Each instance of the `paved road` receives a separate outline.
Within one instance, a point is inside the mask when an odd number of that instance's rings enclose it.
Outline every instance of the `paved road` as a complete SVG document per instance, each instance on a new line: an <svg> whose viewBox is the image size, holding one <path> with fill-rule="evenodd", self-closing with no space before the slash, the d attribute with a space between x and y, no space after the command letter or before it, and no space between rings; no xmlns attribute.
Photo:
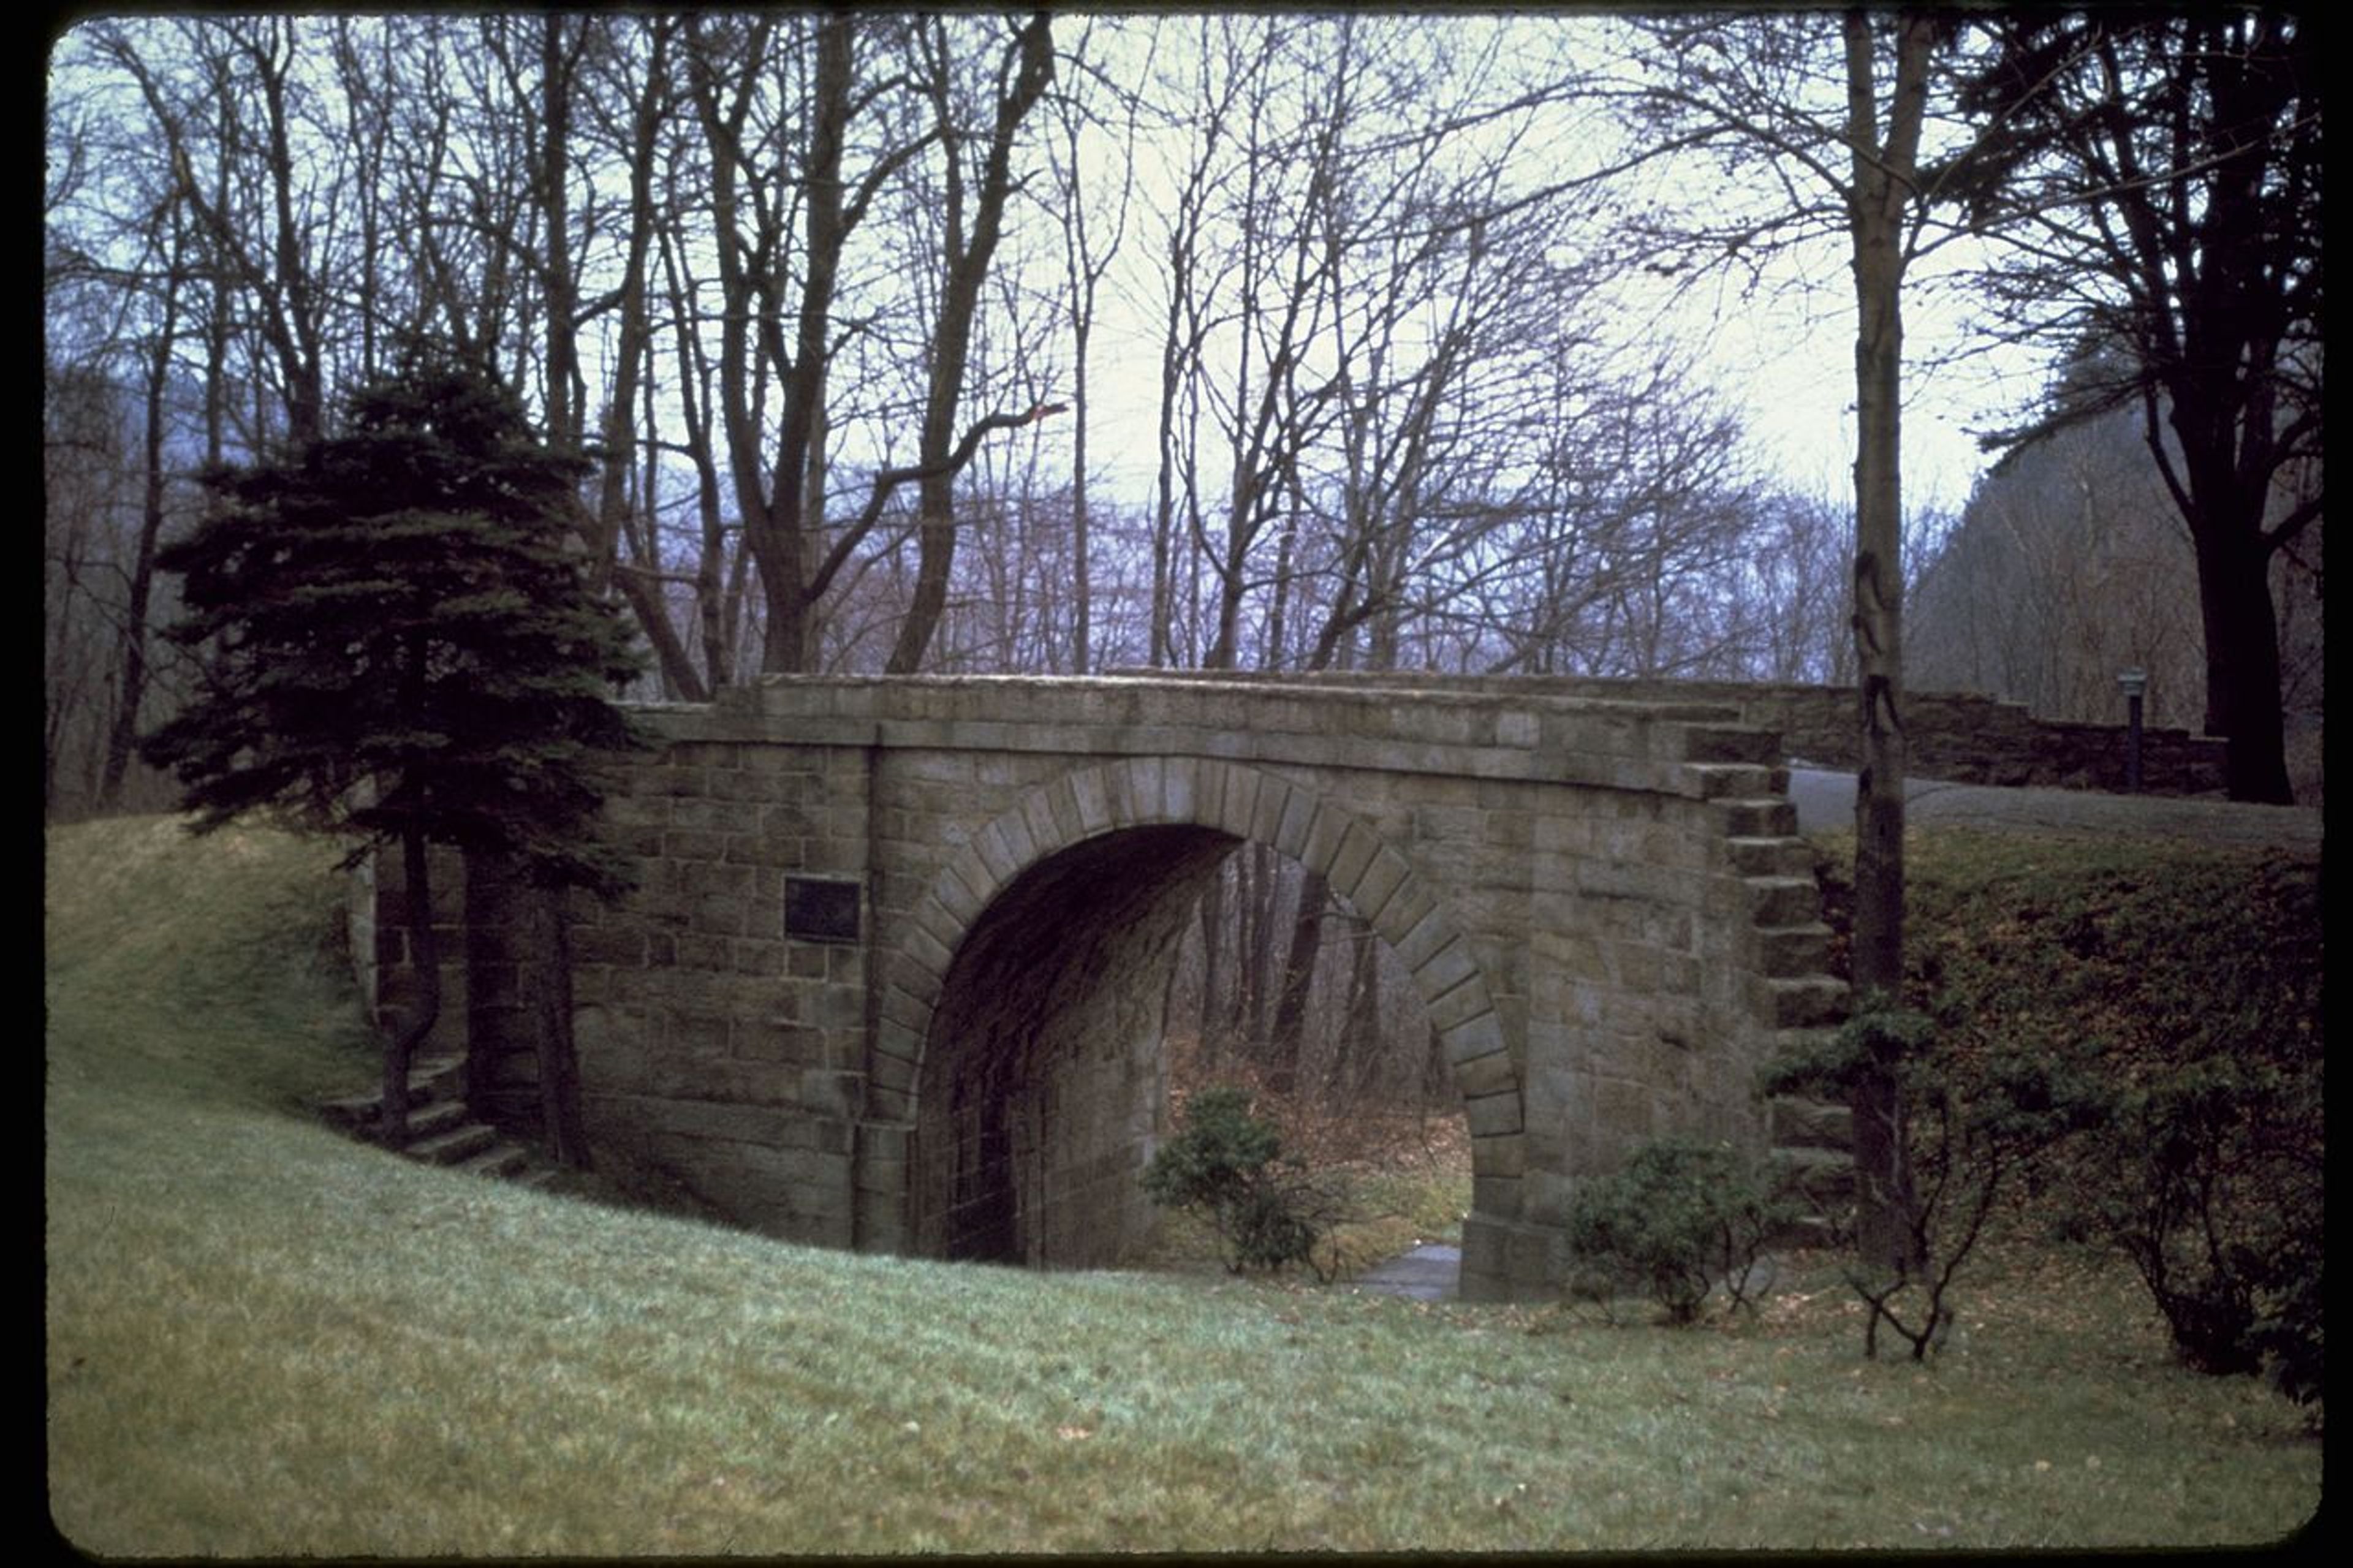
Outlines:
<svg viewBox="0 0 2353 1568"><path fill-rule="evenodd" d="M1913 778L1906 784L1906 821L2025 830L2189 837L2211 843L2278 846L2318 850L2323 841L2323 814L2316 808L2240 804L2213 799L2120 795L2082 790L1982 786ZM1855 784L1852 773L1792 767L1789 784L1801 831L1852 826Z"/></svg>
<svg viewBox="0 0 2353 1568"><path fill-rule="evenodd" d="M1394 1295L1427 1301L1451 1299L1458 1292L1461 1257L1460 1247L1440 1244L1423 1244L1369 1270L1354 1282L1356 1290Z"/></svg>

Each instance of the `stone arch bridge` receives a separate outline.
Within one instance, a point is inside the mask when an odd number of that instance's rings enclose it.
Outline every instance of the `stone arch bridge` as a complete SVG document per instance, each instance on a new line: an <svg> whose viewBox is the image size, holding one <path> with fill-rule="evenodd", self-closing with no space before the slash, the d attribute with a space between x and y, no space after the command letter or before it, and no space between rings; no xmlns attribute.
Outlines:
<svg viewBox="0 0 2353 1568"><path fill-rule="evenodd" d="M1562 696L1532 680L1123 678L772 679L703 706L646 709L657 742L607 799L607 834L638 868L638 889L615 906L568 905L568 984L584 1113L592 1142L656 1163L732 1219L780 1237L841 1247L1067 1266L1116 1262L1151 1224L1137 1178L1164 1129L1165 982L1195 897L1235 846L1261 843L1316 871L1390 946L1425 1005L1464 1101L1475 1169L1461 1288L1473 1300L1546 1293L1563 1279L1562 1215L1578 1179L1613 1168L1641 1138L1677 1131L1751 1146L1802 1141L1752 1096L1756 1067L1791 1031L1826 1026L1844 1005L1776 736L1720 704ZM465 999L476 1102L503 1121L534 1117L529 996L549 983L548 943L509 918L516 900L478 874L465 897L472 994Z"/></svg>

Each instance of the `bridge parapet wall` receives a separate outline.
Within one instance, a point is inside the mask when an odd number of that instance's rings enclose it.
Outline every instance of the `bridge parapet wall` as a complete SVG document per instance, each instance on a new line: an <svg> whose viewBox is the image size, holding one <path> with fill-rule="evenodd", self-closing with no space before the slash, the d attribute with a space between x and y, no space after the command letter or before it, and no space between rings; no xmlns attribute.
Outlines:
<svg viewBox="0 0 2353 1568"><path fill-rule="evenodd" d="M1676 771L1686 762L1771 762L1772 738L1746 724L1736 703L1706 700L1619 700L1511 689L1481 689L1260 679L967 677L962 678L776 678L724 693L715 705L648 710L689 724L695 740L771 745L788 734L793 744L1113 755L1181 754L1240 761L1368 767L1388 772L1519 779L1686 795L1698 788Z"/></svg>
<svg viewBox="0 0 2353 1568"><path fill-rule="evenodd" d="M1947 781L2004 786L2042 786L2120 791L2127 787L2127 726L2042 719L2022 702L1971 692L1911 689L1906 693L1904 714L1911 771ZM1337 686L1363 683L1397 690L1440 685L1449 689L1641 702L1722 705L1744 723L1780 734L1788 754L1824 768L1852 770L1858 760L1857 692L1853 687L1798 683L1559 676L1460 677L1430 674L1336 672L1314 678ZM2225 742L2217 737L2152 726L2142 732L2141 789L2152 795L2219 795L2225 789ZM1220 670L1194 677L1244 685L1295 679L1263 672ZM1130 679L1156 679L1157 671L1122 671Z"/></svg>

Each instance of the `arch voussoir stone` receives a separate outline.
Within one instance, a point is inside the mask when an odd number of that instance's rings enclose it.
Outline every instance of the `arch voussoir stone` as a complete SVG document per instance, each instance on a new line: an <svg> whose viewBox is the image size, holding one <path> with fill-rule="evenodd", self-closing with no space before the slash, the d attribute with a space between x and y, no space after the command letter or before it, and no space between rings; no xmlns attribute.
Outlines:
<svg viewBox="0 0 2353 1568"><path fill-rule="evenodd" d="M1112 763L1103 770L1106 782L1106 802L1111 826L1115 829L1138 826L1145 820L1138 808L1140 782L1135 763L1131 759Z"/></svg>
<svg viewBox="0 0 2353 1568"><path fill-rule="evenodd" d="M1328 884L1335 892L1346 899L1361 917L1365 913L1355 896L1357 886L1374 856L1381 847L1379 839L1361 821L1351 819L1346 824L1325 874Z"/></svg>
<svg viewBox="0 0 2353 1568"><path fill-rule="evenodd" d="M898 1024L913 1033L916 1048L910 1059L920 1059L923 1037L940 993L941 978L912 957L902 954L882 991L878 1013L884 1021Z"/></svg>
<svg viewBox="0 0 2353 1568"><path fill-rule="evenodd" d="M1493 1005L1483 984L1475 983L1475 971L1466 971L1461 983L1446 987L1426 1004L1431 1026L1444 1041L1449 1030L1483 1015L1493 1016Z"/></svg>
<svg viewBox="0 0 2353 1568"><path fill-rule="evenodd" d="M1265 775L1254 770L1229 764L1226 770L1225 782L1211 825L1240 839L1249 839L1256 812L1257 791Z"/></svg>
<svg viewBox="0 0 2353 1568"><path fill-rule="evenodd" d="M1503 1093L1516 1088L1518 1073L1508 1051L1499 1050L1468 1058L1457 1057L1451 1058L1457 1083L1467 1099Z"/></svg>
<svg viewBox="0 0 2353 1568"><path fill-rule="evenodd" d="M1068 802L1068 787L1065 781L1057 778L1054 784L1026 797L1024 803L1024 819L1033 845L1067 843L1074 841Z"/></svg>
<svg viewBox="0 0 2353 1568"><path fill-rule="evenodd" d="M959 930L979 916L995 890L985 867L976 855L965 848L953 857L923 897L947 913Z"/></svg>
<svg viewBox="0 0 2353 1568"><path fill-rule="evenodd" d="M1241 762L1216 755L1205 755L1198 759L1195 808L1204 825L1221 821L1227 809L1228 797L1254 774L1255 771Z"/></svg>
<svg viewBox="0 0 2353 1568"><path fill-rule="evenodd" d="M1509 1063L1509 1045L1499 1017L1493 1010L1491 998L1484 998L1488 1004L1484 1010L1464 1016L1460 1022L1439 1028L1440 1044L1460 1075L1472 1062L1500 1055Z"/></svg>
<svg viewBox="0 0 2353 1568"><path fill-rule="evenodd" d="M946 876L917 900L910 911L910 928L936 943L943 952L952 952L954 945L969 924L970 917L959 914L944 901L946 892L962 888L960 879ZM944 973L944 963L932 966Z"/></svg>
<svg viewBox="0 0 2353 1568"><path fill-rule="evenodd" d="M1198 822L1195 805L1198 795L1198 763L1191 758L1169 758L1163 763L1161 806L1163 820L1173 823Z"/></svg>
<svg viewBox="0 0 2353 1568"><path fill-rule="evenodd" d="M1293 790L1288 782L1270 774L1261 774L1254 795L1249 824L1243 837L1271 847L1278 844L1281 825L1290 807Z"/></svg>
<svg viewBox="0 0 2353 1568"><path fill-rule="evenodd" d="M1420 879L1409 878L1391 898L1374 923L1409 973L1417 973L1453 934L1452 928L1439 910L1436 897Z"/></svg>
<svg viewBox="0 0 2353 1568"><path fill-rule="evenodd" d="M876 1051L878 1056L913 1065L920 1059L923 1047L922 1035L916 1027L885 1013L877 1021Z"/></svg>
<svg viewBox="0 0 2353 1568"><path fill-rule="evenodd" d="M1466 941L1459 935L1451 935L1412 973L1428 1004L1434 1009L1450 994L1458 991L1477 975L1477 966ZM1423 921L1426 928L1435 914Z"/></svg>
<svg viewBox="0 0 2353 1568"><path fill-rule="evenodd" d="M1109 802L1111 785L1107 769L1099 766L1086 768L1068 775L1066 780L1076 812L1077 829L1073 839L1109 831L1113 822Z"/></svg>
<svg viewBox="0 0 2353 1568"><path fill-rule="evenodd" d="M991 819L974 834L970 846L987 870L993 892L999 891L1018 875L1022 864L1008 842L1002 818Z"/></svg>
<svg viewBox="0 0 2353 1568"><path fill-rule="evenodd" d="M1344 811L1318 801L1297 859L1310 870L1325 879L1328 888L1330 870L1352 818Z"/></svg>
<svg viewBox="0 0 2353 1568"><path fill-rule="evenodd" d="M1310 826L1320 805L1311 793L1294 786L1290 787L1271 840L1273 847L1280 852L1296 860L1304 861Z"/></svg>
<svg viewBox="0 0 2353 1568"><path fill-rule="evenodd" d="M1413 965L1407 956L1406 944L1419 925L1435 906L1435 900L1401 858L1398 858L1398 880L1369 921L1378 933L1398 954L1409 970Z"/></svg>
<svg viewBox="0 0 2353 1568"><path fill-rule="evenodd" d="M1475 1155L1478 1139L1483 1135L1519 1132L1523 1127L1521 1095L1514 1089L1469 1099L1465 1100L1466 1119L1473 1137ZM1474 1163L1474 1179L1478 1173Z"/></svg>
<svg viewBox="0 0 2353 1568"><path fill-rule="evenodd" d="M1410 881L1410 868L1401 856L1385 843L1377 843L1363 870L1341 890L1360 917L1388 940L1390 928L1384 924L1398 892Z"/></svg>
<svg viewBox="0 0 2353 1568"><path fill-rule="evenodd" d="M1166 819L1165 801L1166 761L1155 756L1129 758L1129 800L1132 824L1141 826L1164 823Z"/></svg>
<svg viewBox="0 0 2353 1568"><path fill-rule="evenodd" d="M944 976L953 960L954 951L948 940L935 934L919 919L908 923L904 952L911 965L935 975ZM957 924L940 911L941 922L953 928ZM926 902L934 910L938 909L936 901L927 899Z"/></svg>
<svg viewBox="0 0 2353 1568"><path fill-rule="evenodd" d="M1021 806L1000 815L989 824L989 837L1001 845L1013 868L1008 881L1040 858L1040 848L1030 829L1026 798Z"/></svg>

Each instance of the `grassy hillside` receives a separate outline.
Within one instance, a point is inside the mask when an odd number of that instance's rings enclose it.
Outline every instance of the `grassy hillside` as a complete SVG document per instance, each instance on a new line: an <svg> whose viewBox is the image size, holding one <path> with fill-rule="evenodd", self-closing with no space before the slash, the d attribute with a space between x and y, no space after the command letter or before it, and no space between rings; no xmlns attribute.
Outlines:
<svg viewBox="0 0 2353 1568"><path fill-rule="evenodd" d="M48 836L46 1107L48 1479L53 1520L76 1546L103 1555L569 1554L1166 1549L1528 1550L2202 1544L2277 1538L2316 1506L2322 1454L2295 1411L2254 1382L2184 1373L2127 1278L2088 1253L2000 1252L1975 1277L1962 1341L1929 1368L1859 1360L1852 1306L1831 1274L1797 1272L1759 1319L1683 1331L1603 1325L1557 1307L1439 1308L1300 1286L1130 1274L1048 1275L844 1256L428 1171L337 1139L304 1113L309 1096L367 1085L373 1059L333 961L328 850L259 830L192 840L165 820L64 828Z"/></svg>

